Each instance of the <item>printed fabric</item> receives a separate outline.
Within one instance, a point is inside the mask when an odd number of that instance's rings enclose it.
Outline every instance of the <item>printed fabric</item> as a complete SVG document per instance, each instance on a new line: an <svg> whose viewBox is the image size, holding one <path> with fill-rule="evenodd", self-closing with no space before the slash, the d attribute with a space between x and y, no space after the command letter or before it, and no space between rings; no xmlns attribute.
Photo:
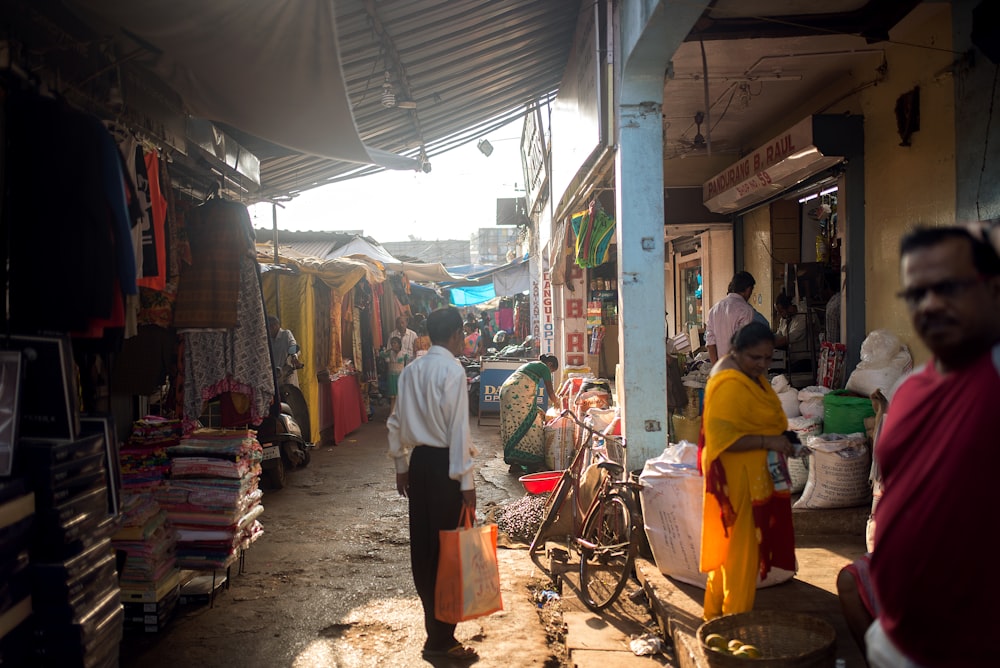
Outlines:
<svg viewBox="0 0 1000 668"><path fill-rule="evenodd" d="M541 412L538 407L536 399L539 387L543 381L546 372L551 379L551 370L542 362L533 362L522 366L508 377L500 388L500 419L501 439L504 445L504 460L507 464L534 465L544 462L544 431Z"/></svg>
<svg viewBox="0 0 1000 668"><path fill-rule="evenodd" d="M239 291L238 316L241 326L223 330L189 331L182 333L184 369L184 420L186 431L190 430L203 411L204 403L225 391L246 395L249 399L252 423L258 424L267 413L274 397L274 378L272 374L268 335L266 330L264 309L257 272L258 266L255 260L245 256L239 267Z"/></svg>

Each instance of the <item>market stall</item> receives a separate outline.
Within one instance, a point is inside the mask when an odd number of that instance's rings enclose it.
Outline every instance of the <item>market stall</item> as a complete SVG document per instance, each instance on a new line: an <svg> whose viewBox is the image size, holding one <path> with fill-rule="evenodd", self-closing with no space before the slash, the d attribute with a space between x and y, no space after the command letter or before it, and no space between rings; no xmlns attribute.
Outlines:
<svg viewBox="0 0 1000 668"><path fill-rule="evenodd" d="M360 383L356 374L348 373L334 376L327 375L319 377L319 432L321 444L336 445L342 442L346 436L368 421L368 415L362 395Z"/></svg>
<svg viewBox="0 0 1000 668"><path fill-rule="evenodd" d="M279 254L280 268L270 265L262 275L262 285L268 312L279 316L282 326L291 330L302 348L301 359L305 366L298 373L300 388L309 408L309 426L311 434L322 434L339 416L341 424L350 424L354 412L368 413L360 389L354 400L356 405L348 407L346 398L340 402L336 412L322 395L319 376L355 374L358 370L351 352L346 353L343 345L344 311L352 311L354 288L362 281L378 284L385 278L378 266L358 259L342 258L328 260L286 257ZM274 258L268 249L259 247L258 260L269 263Z"/></svg>

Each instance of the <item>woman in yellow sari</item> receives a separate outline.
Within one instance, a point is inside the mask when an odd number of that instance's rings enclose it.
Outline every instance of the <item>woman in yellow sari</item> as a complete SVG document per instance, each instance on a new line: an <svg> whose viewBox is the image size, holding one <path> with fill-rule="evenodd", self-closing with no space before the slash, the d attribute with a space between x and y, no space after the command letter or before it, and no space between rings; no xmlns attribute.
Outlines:
<svg viewBox="0 0 1000 668"><path fill-rule="evenodd" d="M749 611L753 608L758 574L765 576L772 567L795 571L794 534L791 518L790 492L784 457L793 454L793 445L785 435L787 420L780 401L765 375L772 359L775 337L768 327L759 323L750 323L734 334L731 351L713 366L706 389L699 463L705 479L700 562L700 570L708 574L704 603L704 619L709 620L722 615Z"/></svg>

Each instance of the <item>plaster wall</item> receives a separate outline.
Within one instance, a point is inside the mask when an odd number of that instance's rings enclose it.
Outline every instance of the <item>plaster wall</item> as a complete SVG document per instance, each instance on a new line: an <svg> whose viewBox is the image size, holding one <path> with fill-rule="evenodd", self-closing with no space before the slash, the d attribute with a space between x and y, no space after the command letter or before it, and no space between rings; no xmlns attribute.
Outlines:
<svg viewBox="0 0 1000 668"><path fill-rule="evenodd" d="M703 274L703 310L706 315L710 307L726 296L729 283L732 278L734 263L733 235L732 230L711 230L702 234Z"/></svg>
<svg viewBox="0 0 1000 668"><path fill-rule="evenodd" d="M756 281L755 289L750 299L751 305L766 316L769 316L774 297L772 286L773 282L772 242L770 212L770 207L762 206L749 212L743 216L744 243L743 254L744 269L752 274Z"/></svg>
<svg viewBox="0 0 1000 668"><path fill-rule="evenodd" d="M954 78L949 71L960 55L952 52L951 3L928 2L919 6L890 32L890 42L872 43L871 47L884 49L887 68L882 78L874 72L879 60L863 59L817 95L790 110L788 115L761 133L760 142L811 114L861 114L865 124L865 263L865 330L887 329L898 335L913 351L917 364L927 359L927 352L912 330L905 307L894 295L899 289L898 244L901 237L912 225L954 225L956 204L956 122ZM756 300L759 295L764 305L772 305L774 294L763 294L772 286L771 264L763 248L770 248L768 208L762 207L744 217L746 246L743 251L747 269L758 281L753 304L760 310ZM911 136L911 146L900 146L895 109L898 97L918 86L919 90L920 129ZM989 92L979 103L977 114L987 115Z"/></svg>
<svg viewBox="0 0 1000 668"><path fill-rule="evenodd" d="M900 286L898 246L901 236L914 225L949 225L955 223L955 111L953 77L936 75L950 65L957 55L935 49L951 47L951 22L949 4L926 5L920 21L904 20L890 35L893 40L935 48L918 48L893 44L886 45L889 68L886 81L863 92L860 101L865 118L866 218L865 234L866 312L867 330L887 329L897 334L913 350L917 364L926 360L927 351L913 332L905 306L895 295ZM920 87L920 130L912 135L911 146L901 146L894 111L896 98L916 86Z"/></svg>

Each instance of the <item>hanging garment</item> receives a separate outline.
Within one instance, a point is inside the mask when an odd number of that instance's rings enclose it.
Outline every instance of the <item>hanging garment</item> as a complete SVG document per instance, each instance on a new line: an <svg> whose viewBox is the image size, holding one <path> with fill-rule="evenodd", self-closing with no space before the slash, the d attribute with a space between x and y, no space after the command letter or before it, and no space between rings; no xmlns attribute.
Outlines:
<svg viewBox="0 0 1000 668"><path fill-rule="evenodd" d="M514 328L514 309L510 306L497 308L496 315L497 324L499 328L509 332L512 332Z"/></svg>
<svg viewBox="0 0 1000 668"><path fill-rule="evenodd" d="M576 239L575 246L575 261L578 266L588 268L599 266L607 261L611 243L615 233L615 221L603 209L595 199L590 205L587 210L574 214L571 219L571 225Z"/></svg>
<svg viewBox="0 0 1000 668"><path fill-rule="evenodd" d="M184 377L184 423L186 432L191 430L202 413L205 402L225 391L242 394L249 398L253 424L258 423L267 414L274 396L274 378L271 365L270 350L258 273L259 267L254 258L244 257L238 269L238 302L237 315L240 326L221 330L182 332Z"/></svg>
<svg viewBox="0 0 1000 668"><path fill-rule="evenodd" d="M98 119L70 108L62 102L20 89L4 91L5 131L3 217L0 232L5 260L0 266L8 292L9 328L24 331L78 331L88 329L91 318L108 318L113 314L114 293L135 294L135 259L130 240L130 226L120 157L116 144ZM72 177L53 182L53 169L56 164L72 166Z"/></svg>
<svg viewBox="0 0 1000 668"><path fill-rule="evenodd" d="M147 213L151 228L148 234L144 232L142 239L142 253L143 257L141 275L137 280L138 286L161 290L165 287L167 271L166 265L165 230L165 222L167 203L161 190L160 177L160 157L155 151L148 151L143 154L146 180L145 191L149 199ZM142 189L141 183L136 184Z"/></svg>
<svg viewBox="0 0 1000 668"><path fill-rule="evenodd" d="M140 287L140 309L137 315L138 325L155 325L166 328L172 326L174 305L176 301L178 284L182 267L192 262L190 245L187 238L185 221L196 202L190 198L182 196L172 188L169 170L164 162L159 176L166 206L165 219L165 281L162 289Z"/></svg>
<svg viewBox="0 0 1000 668"><path fill-rule="evenodd" d="M181 272L173 325L178 328L228 328L238 326L237 308L240 292L242 259L253 256L252 224L246 206L240 203L216 198L208 201L193 210L186 224L193 262Z"/></svg>

